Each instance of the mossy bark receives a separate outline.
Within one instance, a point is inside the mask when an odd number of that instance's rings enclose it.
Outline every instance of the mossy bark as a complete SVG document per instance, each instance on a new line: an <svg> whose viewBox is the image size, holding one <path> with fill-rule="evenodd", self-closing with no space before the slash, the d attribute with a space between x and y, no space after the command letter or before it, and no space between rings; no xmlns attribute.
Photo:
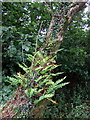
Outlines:
<svg viewBox="0 0 90 120"><path fill-rule="evenodd" d="M35 108L32 109L30 113L32 113L30 115L32 116L30 117L37 118L43 118L43 114L47 105L49 101L46 99L43 100L36 105Z"/></svg>

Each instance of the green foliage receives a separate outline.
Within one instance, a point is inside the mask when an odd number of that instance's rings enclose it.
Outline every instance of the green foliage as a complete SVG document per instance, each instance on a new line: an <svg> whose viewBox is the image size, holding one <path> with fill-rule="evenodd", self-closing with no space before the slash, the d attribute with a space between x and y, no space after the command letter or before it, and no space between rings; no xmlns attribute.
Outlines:
<svg viewBox="0 0 90 120"><path fill-rule="evenodd" d="M34 50L36 37L40 26L41 21L43 21L42 30L45 34L45 29L48 28L49 21L51 17L49 12L48 11L48 6L43 3L14 3L16 2L9 3L11 2L5 3L3 1L2 5L2 9L3 13L2 18L3 23L2 24L3 28L2 26L3 33L2 44L3 44L2 49L3 53L2 57L3 71L3 75L8 76L6 75L12 76L10 75L15 74L20 71L22 70L18 67L18 63L22 63L23 62L27 63L26 57L25 54L28 53L32 53Z"/></svg>
<svg viewBox="0 0 90 120"><path fill-rule="evenodd" d="M12 74L16 74L17 72L22 71L18 66L18 62L19 63L25 62L28 66L28 62L25 54L32 53L34 50L36 38L41 22L43 21L42 25L42 29L40 34L38 38L38 48L43 44L45 44L44 40L44 36L49 25L51 19L52 13L56 11L57 9L61 14L60 6L64 10L69 8L65 7L71 3L54 3L56 2L48 3L22 3L18 3L12 2L14 3L2 3L3 16L2 17L3 21L2 25L3 25L2 31L3 29L3 40L2 38L3 46L3 57L2 55L3 61L2 59L3 65L3 75L7 75L11 76ZM59 52L57 62L58 60L58 64L62 64L61 68L61 72L63 70L68 76L68 70L70 74L71 73L75 73L80 75L82 79L87 79L89 76L90 67L89 66L90 62L89 57L90 59L89 50L90 42L89 38L89 34L90 34L89 30L84 30L84 29L87 24L89 25L89 21L81 18L89 18L89 15L85 15L81 12L74 20L74 21L70 26L65 34L64 38L64 42L62 44L63 51ZM55 41L50 41L49 47L50 47L50 45L54 44ZM61 28L56 25L54 27L56 29L55 27ZM48 50L45 52L49 51L49 48L46 48ZM54 37L50 39L52 39L56 36L52 36ZM19 14L16 13L18 12Z"/></svg>
<svg viewBox="0 0 90 120"><path fill-rule="evenodd" d="M13 93L15 89L15 86L8 85L8 86L4 84L2 86L2 90L0 92L0 102L1 100L0 105L0 107L1 109L6 102L6 100L7 102ZM7 79L7 78L6 77L6 79Z"/></svg>
<svg viewBox="0 0 90 120"><path fill-rule="evenodd" d="M86 91L80 88L78 92L75 88L73 91L75 92L70 91L66 89L65 91L60 91L60 95L57 94L54 102L50 98L55 95L54 94L57 89L61 88L67 84L69 83L61 83L63 82L65 78L62 79L58 78L60 79L56 81L56 76L60 77L58 76L63 73L59 71L61 71L65 72L68 76L72 73L77 73L75 74L80 76L78 78L77 76L77 81L79 78L87 80L89 78L90 74L90 52L89 54L90 46L90 42L89 38L90 32L89 30L82 29L88 24L89 26L89 22L84 20L79 21L83 17L83 13L75 18L74 21L65 34L64 39L64 41L62 45L62 49L58 50L59 51L54 52L54 54L58 54L57 61L58 65L56 65L54 59L56 59L56 56L54 57L49 56L51 46L52 47L54 47L54 43L57 41L54 41L55 36L54 36L56 32L60 30L60 26L54 25L56 26L53 26L54 33L50 39L52 40L47 44L44 40L45 40L45 35L48 27L51 20L52 14L54 12L58 9L60 12L57 13L61 14L60 6L64 11L69 8L64 6L69 5L70 3L59 3L55 2L49 3L50 2L44 3L17 3L13 2L11 3L7 2L9 3L2 3L2 7L3 15L2 19L3 23L2 22L3 26L2 28L3 32L3 37L2 41L3 45L3 61L2 59L3 65L3 75L8 76L12 76L12 74L18 74L13 76L15 77L8 77L4 79L3 78L4 85L2 89L2 98L0 98L1 102L1 106L7 101L12 94L14 87L20 85L24 87L25 88L23 88L29 99L31 103L29 104L36 104L44 99L47 99L55 103L56 100L59 104L57 105L52 105L52 103L49 104L52 106L48 106L45 115L49 118L55 118L53 117L60 118L73 118L84 118L88 118L88 111L85 109L89 109L89 106L83 104L84 100L86 100L87 96L88 96ZM38 51L33 55L37 35L42 21L43 21L40 35L38 37L38 43L37 48L39 49L41 46L46 47L44 51ZM60 66L60 70L56 73L54 73L54 69ZM28 115L29 107L25 106L27 110L26 114ZM52 82L52 78L54 78L56 82ZM10 82L10 86L5 85ZM17 109L17 114L19 110L20 109ZM20 62L19 67L18 66L18 62L19 64ZM23 65L20 64L23 62ZM55 20L58 21L58 19ZM62 66L59 65L62 64ZM72 77L75 78L75 76ZM66 94L63 93L66 92ZM83 112L86 111L86 113ZM1 91L0 94L1 96Z"/></svg>
<svg viewBox="0 0 90 120"><path fill-rule="evenodd" d="M86 119L90 119L90 102L88 105L85 103L84 103L79 106L77 106L74 108L72 110L67 116L67 118L72 118L73 116L73 118Z"/></svg>
<svg viewBox="0 0 90 120"><path fill-rule="evenodd" d="M25 72L25 74L23 75L20 73L16 73L18 74L13 76L15 77L9 77L9 81L11 85L17 85L19 84L24 87L25 91L25 92L30 99L35 99L32 101L35 105L36 104L46 98L52 98L50 97L54 96L55 90L58 90L56 89L61 88L67 84L68 84L68 82L64 83L60 83L67 77L65 77L62 79L58 80L55 82L52 81L53 76L58 76L58 75L63 73L61 72L55 73L57 74L52 73L53 69L54 69L59 66L55 64L54 65L53 61L55 57L54 55L54 57L48 56L45 55L47 54L43 54L39 51L37 51L34 56L32 55L26 55L28 56L28 60L31 61L32 61L32 65L29 67L23 63L23 65L19 64L19 65Z"/></svg>
<svg viewBox="0 0 90 120"><path fill-rule="evenodd" d="M61 45L61 49L62 48L64 49L60 52L58 52L57 62L58 64L62 64L61 68L62 69L60 70L65 72L67 76L74 73L77 75L77 79L82 78L78 81L86 80L89 79L90 74L89 69L89 50L90 52L89 48L90 44L89 39L90 31L88 30L84 30L87 29L83 26L86 24L88 24L88 21L80 20L78 23L77 18L79 21L80 14L79 16L75 18L73 23L69 26L68 30L65 33L64 38L63 42L64 41Z"/></svg>
<svg viewBox="0 0 90 120"><path fill-rule="evenodd" d="M89 86L85 86L84 89L82 85L78 85L72 88L67 90L68 89L64 87L61 91L60 88L56 93L56 94L53 99L56 101L57 101L58 104L54 104L50 103L48 104L44 114L43 118L53 119L54 118L60 118L58 119L62 118L61 119L65 118L70 119L83 119L81 118L85 119L88 118L86 119L90 119L90 108L89 93L88 95L89 89L88 91Z"/></svg>
<svg viewBox="0 0 90 120"><path fill-rule="evenodd" d="M18 30L16 27L17 26L11 26L9 27L3 27L3 37L2 41L3 45L2 49L3 53L2 58L3 62L2 60L3 70L3 75L7 75L11 76L12 74L17 72L20 71L21 71L18 66L18 63L25 62L27 62L26 59L25 53L31 52L29 53L33 52L34 49L33 48L30 40L28 39L31 39L30 35L20 32ZM14 29L15 28L15 31Z"/></svg>

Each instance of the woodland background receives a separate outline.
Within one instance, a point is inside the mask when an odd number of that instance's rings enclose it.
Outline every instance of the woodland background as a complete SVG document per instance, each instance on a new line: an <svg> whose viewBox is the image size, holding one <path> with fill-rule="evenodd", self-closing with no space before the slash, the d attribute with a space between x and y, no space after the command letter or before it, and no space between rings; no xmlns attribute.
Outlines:
<svg viewBox="0 0 90 120"><path fill-rule="evenodd" d="M78 14L73 20L73 21L69 26L65 32L64 35L63 41L60 47L61 51L60 50L57 54L56 63L60 66L55 69L53 73L60 72L64 72L63 74L58 76L53 79L54 83L58 79L60 79L67 75L65 82L70 82L69 84L65 86L61 89L56 90L55 94L53 98L58 104L55 104L51 102L49 102L46 108L46 110L43 116L45 118L78 118L90 118L90 110L89 112L90 106L90 30L88 29L90 26L90 16L89 12L85 13L83 8ZM25 3L27 2L21 3L14 3L7 2L9 3L2 3L2 28L3 32L2 43L2 64L3 68L2 75L2 93L0 90L1 98L1 105L0 103L1 109L16 89L17 87L16 85L12 85L9 81L9 77L11 77L15 74L19 73L20 72L24 75L24 71L20 68L18 64L24 63L28 66L32 65L30 64L32 63L28 62L26 54L32 54L34 51L36 46L36 41L37 35L38 37L38 48L43 44L44 46L44 39L52 18L52 13L53 13L61 8L66 9L67 4L70 4L66 2L62 3L57 2L33 3ZM41 23L42 23L41 30L39 34L39 36L38 33L39 32ZM27 115L23 115L24 118Z"/></svg>

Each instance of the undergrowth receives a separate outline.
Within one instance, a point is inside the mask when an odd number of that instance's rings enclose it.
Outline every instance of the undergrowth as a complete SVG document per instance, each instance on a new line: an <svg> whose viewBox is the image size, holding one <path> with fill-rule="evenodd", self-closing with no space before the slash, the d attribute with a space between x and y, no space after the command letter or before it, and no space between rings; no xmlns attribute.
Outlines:
<svg viewBox="0 0 90 120"><path fill-rule="evenodd" d="M47 107L43 117L46 118L50 118L48 119L55 118L74 118L72 119L76 118L75 119L77 118L84 119L82 118L86 119L86 118L90 119L90 102L89 98L88 89L89 86L83 88L81 85L77 85L70 89L70 88L67 90L68 89L64 87L62 90L59 89L54 97L54 100L57 101L58 104L57 105L55 104L49 103Z"/></svg>
<svg viewBox="0 0 90 120"><path fill-rule="evenodd" d="M88 95L89 91L88 90L89 86L85 86L84 88L80 85L78 85L72 88L69 88L67 91L67 87L65 87L61 90L62 89L57 90L55 96L52 98L59 104L54 104L51 102L50 101L45 111L43 118L70 118L76 119L77 118L82 119L86 119L86 118L90 119L90 108L89 93ZM0 107L2 107L10 97L12 94L14 90L13 91L13 86L8 86L4 85L2 88L2 99L0 99L1 101ZM26 113L25 113L26 115L28 114ZM1 91L0 94L1 96Z"/></svg>

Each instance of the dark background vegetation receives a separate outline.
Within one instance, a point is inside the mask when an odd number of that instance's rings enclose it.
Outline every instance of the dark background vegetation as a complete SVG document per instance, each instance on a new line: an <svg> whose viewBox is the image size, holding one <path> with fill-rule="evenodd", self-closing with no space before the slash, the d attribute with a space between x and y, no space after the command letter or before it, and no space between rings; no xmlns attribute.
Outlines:
<svg viewBox="0 0 90 120"><path fill-rule="evenodd" d="M53 118L53 116L60 117L67 117L67 118L73 115L74 116L78 113L81 106L85 101L85 100L89 100L90 94L89 96L90 76L90 32L88 28L90 25L89 17L90 16L82 11L78 14L78 15L73 21L71 25L70 25L65 33L63 42L60 48L63 48L63 50L57 53L57 64L61 64L60 68L59 66L55 71L61 71L65 73L61 76L58 77L60 78L64 76L67 76L66 81L70 81L70 84L61 89L57 91L56 90L56 94L54 98L59 104L60 105L53 105L51 102L47 107L47 109L44 116ZM43 21L42 28L42 32L39 37L38 44L39 45L44 44L43 39L50 22L51 18L51 11L49 11L49 7L54 12L59 7L59 3L47 3L47 5L44 3L16 3L12 2L14 3L3 3L2 8L2 14L3 12L2 20L3 24L2 22L3 28L2 26L3 33L2 44L3 42L2 48L3 54L2 56L3 76L2 80L3 84L2 93L3 91L2 105L11 95L15 88L15 87L10 85L7 81L7 76L12 76L18 72L22 72L24 71L19 68L18 64L23 62L30 66L30 62L29 64L27 60L25 54L28 53L32 54L33 50L34 51L36 39L40 27L41 21ZM78 108L77 109L74 107L78 106ZM90 113L87 112L86 116ZM86 17L88 19L82 19ZM53 79L56 81L57 77L56 79ZM83 88L84 85L84 90Z"/></svg>

